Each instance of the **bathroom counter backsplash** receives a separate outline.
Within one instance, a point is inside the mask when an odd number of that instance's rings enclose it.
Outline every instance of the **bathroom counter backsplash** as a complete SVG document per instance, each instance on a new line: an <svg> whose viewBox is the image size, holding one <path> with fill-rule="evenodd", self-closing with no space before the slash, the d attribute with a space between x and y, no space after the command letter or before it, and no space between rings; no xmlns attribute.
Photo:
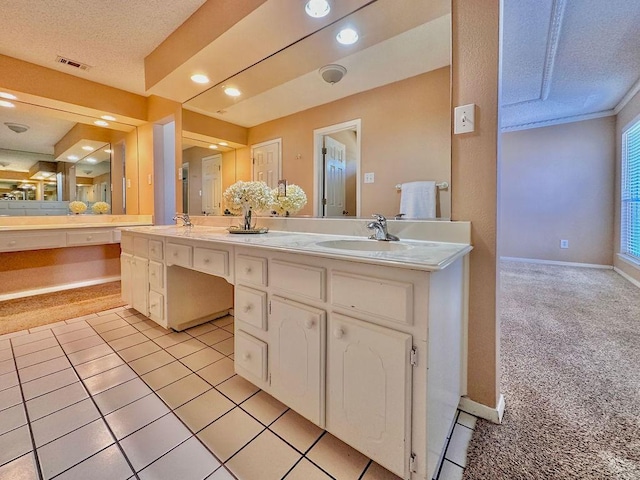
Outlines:
<svg viewBox="0 0 640 480"><path fill-rule="evenodd" d="M264 234L230 234L224 226L201 226L197 225L192 227L174 226L147 226L122 228L123 231L179 239L187 239L196 241L213 242L242 246L255 247L292 253L300 253L323 257L431 271L442 269L471 251L472 247L467 243L442 242L407 239L402 239L398 242L381 242L358 236L271 230Z"/></svg>

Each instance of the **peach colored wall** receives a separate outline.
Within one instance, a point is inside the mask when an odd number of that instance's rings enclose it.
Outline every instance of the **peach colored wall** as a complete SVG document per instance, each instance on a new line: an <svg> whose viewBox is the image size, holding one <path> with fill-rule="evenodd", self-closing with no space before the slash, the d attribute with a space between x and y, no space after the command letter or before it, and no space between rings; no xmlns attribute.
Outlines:
<svg viewBox="0 0 640 480"><path fill-rule="evenodd" d="M613 230L615 151L615 117L606 117L597 119L502 134L501 141L500 219L501 223L500 242L501 256L607 265L613 265ZM568 239L569 249L560 249L560 239Z"/></svg>
<svg viewBox="0 0 640 480"><path fill-rule="evenodd" d="M497 304L497 228L497 157L499 29L500 0L452 0L452 106L476 103L476 130L472 133L452 136L452 219L471 221L473 250L470 255L469 296L467 393L472 400L495 408L499 398L499 330Z"/></svg>
<svg viewBox="0 0 640 480"><path fill-rule="evenodd" d="M622 157L621 148L621 144L622 132L631 122L640 120L640 93L637 93L623 109L618 113L616 121L616 157L615 206L614 241L614 253L620 253L620 211L621 185L621 161ZM640 283L640 265L636 265L623 260L614 254L614 266Z"/></svg>
<svg viewBox="0 0 640 480"><path fill-rule="evenodd" d="M33 289L44 288L63 284L90 280L120 275L120 264L119 260L120 250L119 244L92 246L6 253L0 253L0 294L10 293Z"/></svg>
<svg viewBox="0 0 640 480"><path fill-rule="evenodd" d="M301 186L309 196L309 203L299 214L310 215L313 209L313 130L359 118L362 119L361 157L362 173L375 172L376 183L362 185L361 215L368 216L376 212L391 216L398 213L400 199L394 185L407 181L433 179L439 181L450 181L450 69L446 67L389 85L358 94L254 127L249 130L249 145L277 138L282 138L283 177ZM449 217L450 203L448 191L441 191L442 215Z"/></svg>
<svg viewBox="0 0 640 480"><path fill-rule="evenodd" d="M229 123L188 110L184 109L182 111L183 122L182 126L184 131L191 132L225 140L231 142L246 145L247 143L248 129L244 127Z"/></svg>

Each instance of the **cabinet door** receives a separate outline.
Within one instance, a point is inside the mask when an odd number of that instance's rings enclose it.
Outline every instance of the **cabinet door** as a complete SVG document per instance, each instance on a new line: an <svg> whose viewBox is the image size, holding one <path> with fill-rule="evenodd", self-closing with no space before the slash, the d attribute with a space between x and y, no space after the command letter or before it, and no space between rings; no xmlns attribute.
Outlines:
<svg viewBox="0 0 640 480"><path fill-rule="evenodd" d="M326 313L322 310L277 297L271 299L271 314L269 318L269 363L271 378L270 393L300 414L321 427L324 427L324 365Z"/></svg>
<svg viewBox="0 0 640 480"><path fill-rule="evenodd" d="M127 304L132 305L132 266L131 264L133 255L122 253L120 258L121 270L121 297Z"/></svg>
<svg viewBox="0 0 640 480"><path fill-rule="evenodd" d="M402 478L407 478L410 454L411 380L410 351L413 343L410 335L334 313L329 321L327 375L327 408L326 429L333 434Z"/></svg>
<svg viewBox="0 0 640 480"><path fill-rule="evenodd" d="M148 260L140 257L134 256L131 263L132 279L131 285L132 299L132 306L133 308L148 317L148 294L149 290L148 271Z"/></svg>

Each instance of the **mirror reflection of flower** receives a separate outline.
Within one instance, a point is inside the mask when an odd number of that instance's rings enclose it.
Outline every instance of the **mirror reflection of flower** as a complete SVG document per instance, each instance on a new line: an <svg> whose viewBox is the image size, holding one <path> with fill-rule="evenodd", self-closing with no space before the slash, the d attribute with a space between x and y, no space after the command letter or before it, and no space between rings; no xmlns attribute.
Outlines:
<svg viewBox="0 0 640 480"><path fill-rule="evenodd" d="M288 184L286 188L286 196L278 195L278 190L277 188L272 191L274 196L273 211L280 215L288 216L293 215L302 209L307 204L307 197L303 189L297 185L293 184Z"/></svg>

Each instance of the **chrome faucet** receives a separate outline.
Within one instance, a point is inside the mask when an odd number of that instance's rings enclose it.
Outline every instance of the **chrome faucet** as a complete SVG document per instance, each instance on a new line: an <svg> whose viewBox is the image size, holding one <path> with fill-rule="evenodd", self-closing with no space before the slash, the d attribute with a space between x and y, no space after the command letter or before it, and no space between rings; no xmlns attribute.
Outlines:
<svg viewBox="0 0 640 480"><path fill-rule="evenodd" d="M375 232L367 238L374 239L380 241L399 241L399 238L387 232L387 219L381 214L374 214L372 215L376 220L368 223L366 228Z"/></svg>
<svg viewBox="0 0 640 480"><path fill-rule="evenodd" d="M175 213L177 214L173 217L173 221L177 221L178 219L182 220L183 224L183 226L188 227L192 227L193 225L190 220L188 213Z"/></svg>

